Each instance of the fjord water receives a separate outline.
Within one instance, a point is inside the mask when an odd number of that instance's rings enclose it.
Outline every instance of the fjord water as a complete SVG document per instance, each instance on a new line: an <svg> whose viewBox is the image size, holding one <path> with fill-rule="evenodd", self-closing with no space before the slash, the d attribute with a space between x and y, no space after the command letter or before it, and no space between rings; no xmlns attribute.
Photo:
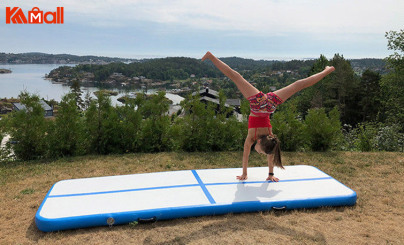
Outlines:
<svg viewBox="0 0 404 245"><path fill-rule="evenodd" d="M60 101L63 95L69 92L69 87L58 84L54 84L49 80L44 80L45 74L49 73L52 70L62 65L46 64L22 64L20 65L0 65L0 69L1 68L7 69L12 71L12 73L4 74L0 74L0 98L17 98L22 91L26 91L30 93L37 94L41 98L49 100L53 99L59 101Z"/></svg>
<svg viewBox="0 0 404 245"><path fill-rule="evenodd" d="M45 74L48 74L52 70L61 66L57 64L21 64L19 65L9 64L7 65L0 65L0 69L7 69L12 71L12 73L4 74L0 74L0 98L17 98L22 91L26 91L32 94L36 94L41 98L48 100L53 99L60 102L64 94L68 93L70 90L69 86L59 84L55 84L50 81L45 79ZM120 93L116 96L111 96L112 105L122 105L117 99L126 93L131 92L140 92L136 90L131 91L115 89L109 89ZM93 98L95 97L93 93L101 88L94 87L82 87L83 97L84 97L88 90ZM175 105L183 99L179 96L167 93L166 97L173 101ZM150 90L150 92L155 92L155 90ZM74 66L73 64L68 66Z"/></svg>

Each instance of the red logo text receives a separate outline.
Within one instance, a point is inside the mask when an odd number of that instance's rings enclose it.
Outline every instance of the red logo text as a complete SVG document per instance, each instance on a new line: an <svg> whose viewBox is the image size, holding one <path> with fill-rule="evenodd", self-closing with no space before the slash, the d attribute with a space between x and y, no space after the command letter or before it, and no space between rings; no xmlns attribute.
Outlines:
<svg viewBox="0 0 404 245"><path fill-rule="evenodd" d="M6 7L6 24L44 24L42 23L51 24L64 24L64 7L57 7L56 12L45 12L41 11L38 7L34 7L30 12L29 10L27 16L23 13L22 9L18 7Z"/></svg>

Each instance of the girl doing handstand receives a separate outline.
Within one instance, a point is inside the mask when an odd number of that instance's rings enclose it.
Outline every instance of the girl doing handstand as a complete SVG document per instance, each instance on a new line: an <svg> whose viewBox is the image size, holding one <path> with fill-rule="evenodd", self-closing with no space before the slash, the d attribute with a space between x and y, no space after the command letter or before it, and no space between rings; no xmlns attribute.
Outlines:
<svg viewBox="0 0 404 245"><path fill-rule="evenodd" d="M243 162L243 170L242 175L236 177L240 180L247 180L247 168L251 147L256 141L255 149L258 153L267 155L269 174L267 180L276 182L280 180L273 174L274 165L278 167L283 168L281 160L280 145L280 141L272 132L272 127L270 123L269 115L273 113L278 105L284 102L294 94L305 88L312 86L336 69L332 66L328 66L321 72L304 79L299 80L281 89L265 94L257 89L248 82L236 71L231 68L208 51L203 57L202 61L207 59L211 60L216 67L225 75L232 80L243 95L250 103L251 112L249 116L248 125L248 134L244 143Z"/></svg>

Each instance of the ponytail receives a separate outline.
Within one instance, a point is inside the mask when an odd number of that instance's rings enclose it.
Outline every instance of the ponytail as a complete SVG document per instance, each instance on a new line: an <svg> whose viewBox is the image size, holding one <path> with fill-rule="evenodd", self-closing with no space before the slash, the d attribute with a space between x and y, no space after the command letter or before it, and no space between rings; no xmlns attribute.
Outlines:
<svg viewBox="0 0 404 245"><path fill-rule="evenodd" d="M284 169L284 168L282 164L281 157L280 142L277 138L277 142L273 150L274 158L274 165L280 168Z"/></svg>
<svg viewBox="0 0 404 245"><path fill-rule="evenodd" d="M270 136L266 136L264 135L258 138L262 140L260 142L261 147L267 155L268 154L273 154L274 156L273 163L274 161L274 166L284 169L284 168L282 164L281 157L280 142L276 135Z"/></svg>

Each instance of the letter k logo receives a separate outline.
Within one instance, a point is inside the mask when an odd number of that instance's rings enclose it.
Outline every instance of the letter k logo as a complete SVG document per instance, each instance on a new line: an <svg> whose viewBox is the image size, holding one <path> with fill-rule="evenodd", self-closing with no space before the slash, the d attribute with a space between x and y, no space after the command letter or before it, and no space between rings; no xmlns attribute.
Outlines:
<svg viewBox="0 0 404 245"><path fill-rule="evenodd" d="M13 7L12 10L10 7L6 7L6 24L10 24L11 20L13 24L27 24L27 20L21 8L17 7Z"/></svg>

